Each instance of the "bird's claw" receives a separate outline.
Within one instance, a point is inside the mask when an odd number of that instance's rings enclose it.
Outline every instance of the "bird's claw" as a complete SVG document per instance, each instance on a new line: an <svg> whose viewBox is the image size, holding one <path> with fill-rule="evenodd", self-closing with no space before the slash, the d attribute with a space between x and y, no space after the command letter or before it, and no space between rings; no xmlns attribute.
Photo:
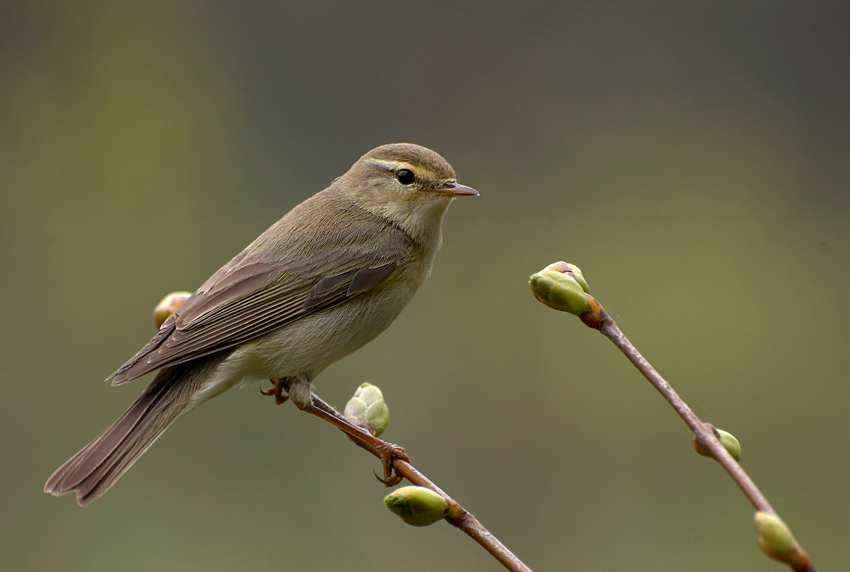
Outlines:
<svg viewBox="0 0 850 572"><path fill-rule="evenodd" d="M403 447L389 443L384 442L383 445L378 446L384 474L383 478L375 474L376 478L387 487L391 487L396 485L404 479L394 468L393 461L397 459L405 462L409 462L409 458Z"/></svg>
<svg viewBox="0 0 850 572"><path fill-rule="evenodd" d="M279 380L269 380L275 385L267 390L260 389L261 394L268 396L274 396L275 400L275 404L279 406L286 402L289 398L288 394L284 394L284 386L283 381L278 379Z"/></svg>

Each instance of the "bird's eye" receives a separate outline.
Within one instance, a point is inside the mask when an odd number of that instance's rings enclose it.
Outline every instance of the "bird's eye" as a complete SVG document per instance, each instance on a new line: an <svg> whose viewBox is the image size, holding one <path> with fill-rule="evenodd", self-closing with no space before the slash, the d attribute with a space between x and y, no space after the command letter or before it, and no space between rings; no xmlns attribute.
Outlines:
<svg viewBox="0 0 850 572"><path fill-rule="evenodd" d="M399 182L404 185L409 185L413 183L415 179L415 175L411 170L407 169L401 169L396 172L396 177Z"/></svg>

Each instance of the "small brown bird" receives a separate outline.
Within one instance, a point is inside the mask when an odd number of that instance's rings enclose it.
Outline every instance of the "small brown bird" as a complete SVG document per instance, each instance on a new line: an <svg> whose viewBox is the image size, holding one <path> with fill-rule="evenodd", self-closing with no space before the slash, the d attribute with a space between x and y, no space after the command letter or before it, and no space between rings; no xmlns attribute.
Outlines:
<svg viewBox="0 0 850 572"><path fill-rule="evenodd" d="M157 370L154 380L119 419L48 478L44 491L58 496L74 491L82 507L101 497L179 416L239 383L282 379L291 399L302 409L312 400L311 380L330 364L365 345L391 324L427 277L440 244L442 220L453 197L479 194L474 189L457 183L454 169L438 153L414 144L390 144L371 150L330 186L294 208L212 276L167 319L151 341L109 378L116 386Z"/></svg>

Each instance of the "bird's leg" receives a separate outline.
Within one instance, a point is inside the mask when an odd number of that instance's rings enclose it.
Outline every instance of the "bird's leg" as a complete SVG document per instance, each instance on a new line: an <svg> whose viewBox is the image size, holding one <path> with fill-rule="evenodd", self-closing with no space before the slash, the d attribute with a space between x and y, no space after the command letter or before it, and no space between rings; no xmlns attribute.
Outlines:
<svg viewBox="0 0 850 572"><path fill-rule="evenodd" d="M376 477L388 487L398 484L403 478L394 471L393 460L398 459L408 462L409 458L402 447L379 439L366 429L346 418L330 405L314 394L311 394L311 399L306 403L301 403L293 398L293 402L299 409L330 423L348 435L355 443L364 448L375 451L382 461L384 477Z"/></svg>
<svg viewBox="0 0 850 572"><path fill-rule="evenodd" d="M261 394L268 396L274 396L276 405L281 405L286 402L289 398L288 392L284 395L284 389L288 390L289 380L285 379L272 379L271 382L275 385L267 390L260 389Z"/></svg>

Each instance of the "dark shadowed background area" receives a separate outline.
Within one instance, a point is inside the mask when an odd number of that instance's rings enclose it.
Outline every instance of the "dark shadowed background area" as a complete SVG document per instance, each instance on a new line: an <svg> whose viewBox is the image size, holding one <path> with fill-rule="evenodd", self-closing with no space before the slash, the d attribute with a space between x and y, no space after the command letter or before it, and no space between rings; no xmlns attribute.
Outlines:
<svg viewBox="0 0 850 572"><path fill-rule="evenodd" d="M397 140L420 143L441 152L481 197L457 201L450 210L432 277L387 333L318 377L319 394L340 407L363 380L383 388L393 416L385 438L405 445L416 465L470 510L533 569L615 571L782 570L758 551L750 504L715 463L694 454L686 426L604 337L534 301L527 287L527 275L560 258L580 265L596 295L637 345L702 417L741 439L745 466L822 570L838 570L846 560L850 495L850 295L850 48L847 3L564 2L180 2L47 2L0 4L0 508L0 566L5 570L227 571L232 570L501 570L499 565L466 537L443 523L421 530L403 524L383 507L377 462L329 426L249 390L229 392L180 420L105 497L86 509L41 492L49 473L119 416L148 380L113 389L102 381L154 334L149 312L167 291L194 288L290 208L323 187L372 147Z"/></svg>

